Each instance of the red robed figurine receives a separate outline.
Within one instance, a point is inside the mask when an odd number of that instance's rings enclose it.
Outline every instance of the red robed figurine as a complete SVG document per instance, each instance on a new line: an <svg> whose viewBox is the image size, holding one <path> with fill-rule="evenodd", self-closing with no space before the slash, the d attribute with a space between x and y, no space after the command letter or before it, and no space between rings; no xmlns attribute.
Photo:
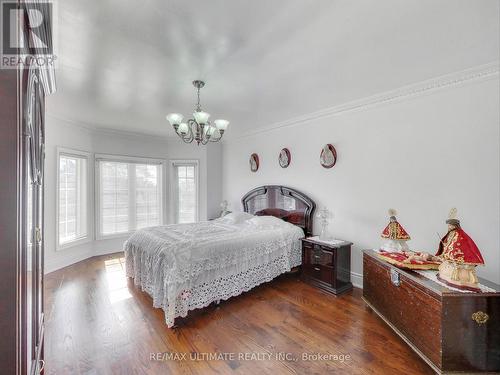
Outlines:
<svg viewBox="0 0 500 375"><path fill-rule="evenodd" d="M397 220L395 215L398 213L393 209L389 210L390 219L389 223L383 231L381 237L387 240L381 247L377 253L378 257L400 268L421 270L438 269L441 262L441 259L424 252L410 251L406 242L410 240L410 236Z"/></svg>
<svg viewBox="0 0 500 375"><path fill-rule="evenodd" d="M476 274L476 266L485 264L479 249L472 239L464 232L460 225L460 221L456 217L456 209L452 209L446 222L448 225L448 232L441 240L438 251L436 255L441 257L443 261L439 268L438 279L451 286L461 289L476 291L480 291Z"/></svg>
<svg viewBox="0 0 500 375"><path fill-rule="evenodd" d="M391 216L391 220L390 222L385 228L382 233L381 237L384 238L396 239L401 240L409 240L411 239L409 235L401 225L399 222L398 223L394 217L393 221Z"/></svg>
<svg viewBox="0 0 500 375"><path fill-rule="evenodd" d="M389 212L390 218L389 223L382 232L381 238L388 240L381 246L381 250L388 252L399 252L410 251L406 241L411 240L409 235L397 220L395 215L397 214L396 210L390 208Z"/></svg>

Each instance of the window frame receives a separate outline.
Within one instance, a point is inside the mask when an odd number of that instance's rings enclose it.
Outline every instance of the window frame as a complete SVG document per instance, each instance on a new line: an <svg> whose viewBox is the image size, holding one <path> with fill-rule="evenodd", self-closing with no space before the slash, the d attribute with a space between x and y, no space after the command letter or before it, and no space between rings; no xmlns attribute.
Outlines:
<svg viewBox="0 0 500 375"><path fill-rule="evenodd" d="M132 164L156 164L160 166L161 175L160 178L160 221L159 225L164 225L166 216L165 213L165 192L166 180L165 165L166 163L164 159L111 154L100 154L96 153L94 156L94 185L95 197L94 201L95 205L95 219L94 228L96 240L102 240L128 237L137 230L130 230L126 232L105 235L101 233L101 217L100 176L100 171L99 162L102 161L118 162Z"/></svg>
<svg viewBox="0 0 500 375"><path fill-rule="evenodd" d="M84 151L62 147L57 147L56 158L56 199L55 203L56 211L55 219L56 243L56 251L60 251L93 241L93 227L91 220L93 216L92 209L93 206L92 201L93 196L92 171L93 158L91 153ZM66 242L62 244L60 243L59 232L59 222L60 218L59 215L60 181L60 158L65 155L66 156L86 159L86 176L87 180L86 187L87 202L86 213L87 234L83 237L79 237L74 240Z"/></svg>
<svg viewBox="0 0 500 375"><path fill-rule="evenodd" d="M169 189L170 187L169 212L169 216L170 222L174 224L178 224L176 220L177 212L176 213L177 207L176 196L177 190L176 186L173 184L177 182L175 176L175 167L185 165L195 165L195 171L194 175L195 177L196 195L195 193L196 201L195 208L196 212L195 217L195 222L199 222L200 204L200 187L199 168L199 164L200 164L198 159L171 159L169 162L169 167L170 171L169 175L170 179Z"/></svg>

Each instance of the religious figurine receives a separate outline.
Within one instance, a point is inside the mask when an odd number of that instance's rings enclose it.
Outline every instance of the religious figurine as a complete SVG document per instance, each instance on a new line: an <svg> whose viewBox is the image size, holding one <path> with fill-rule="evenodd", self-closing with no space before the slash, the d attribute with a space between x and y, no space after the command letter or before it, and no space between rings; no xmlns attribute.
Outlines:
<svg viewBox="0 0 500 375"><path fill-rule="evenodd" d="M410 240L410 236L399 223L396 218L397 212L393 209L389 209L390 221L382 233L381 237L387 240L378 252L377 255L382 259L400 268L415 270L437 270L442 260L439 257L431 255L426 252L410 251L406 242L406 241Z"/></svg>
<svg viewBox="0 0 500 375"><path fill-rule="evenodd" d="M410 251L406 241L410 240L410 236L400 224L397 220L395 215L397 214L396 210L390 208L389 212L390 218L390 222L383 231L380 238L389 239L382 245L381 250L388 252L399 252Z"/></svg>
<svg viewBox="0 0 500 375"><path fill-rule="evenodd" d="M474 242L463 230L460 225L460 221L457 218L457 211L455 207L450 211L449 218L445 221L448 225L448 233L441 239L438 251L436 255L442 257L442 262L437 276L439 280L450 286L461 289L475 291L480 291L476 274L476 265L484 265L484 261L480 252L477 246Z"/></svg>

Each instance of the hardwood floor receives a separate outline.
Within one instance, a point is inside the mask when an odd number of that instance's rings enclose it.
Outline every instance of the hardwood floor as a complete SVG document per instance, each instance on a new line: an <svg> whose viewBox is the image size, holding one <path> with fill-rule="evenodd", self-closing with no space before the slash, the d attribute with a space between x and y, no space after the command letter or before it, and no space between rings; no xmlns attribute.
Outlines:
<svg viewBox="0 0 500 375"><path fill-rule="evenodd" d="M162 310L153 308L151 298L138 289L125 277L123 253L92 258L46 275L46 337L45 344L46 374L233 374L400 374L432 374L431 369L361 301L361 290L355 288L352 292L336 298L303 283L294 276L286 275L242 295L198 311L173 330L166 327ZM343 362L340 358L303 360L302 354L345 355ZM219 353L220 358L203 358L215 353ZM197 352L199 357L190 360ZM165 353L172 353L169 359Z"/></svg>

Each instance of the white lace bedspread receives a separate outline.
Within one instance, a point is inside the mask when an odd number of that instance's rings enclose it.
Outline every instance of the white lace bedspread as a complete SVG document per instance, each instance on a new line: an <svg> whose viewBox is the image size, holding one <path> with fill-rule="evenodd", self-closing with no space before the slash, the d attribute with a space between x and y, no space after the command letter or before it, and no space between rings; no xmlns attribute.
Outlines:
<svg viewBox="0 0 500 375"><path fill-rule="evenodd" d="M260 229L248 224L230 225L215 221L153 227L140 230L133 234L124 244L127 276L134 278L134 283L139 286L153 298L153 307L164 309L167 326L172 328L175 317L185 317L190 310L204 307L217 300L225 300L249 290L258 285L269 281L292 268L301 264L301 249L300 238L304 237L303 229L287 223L282 227L270 229Z"/></svg>

